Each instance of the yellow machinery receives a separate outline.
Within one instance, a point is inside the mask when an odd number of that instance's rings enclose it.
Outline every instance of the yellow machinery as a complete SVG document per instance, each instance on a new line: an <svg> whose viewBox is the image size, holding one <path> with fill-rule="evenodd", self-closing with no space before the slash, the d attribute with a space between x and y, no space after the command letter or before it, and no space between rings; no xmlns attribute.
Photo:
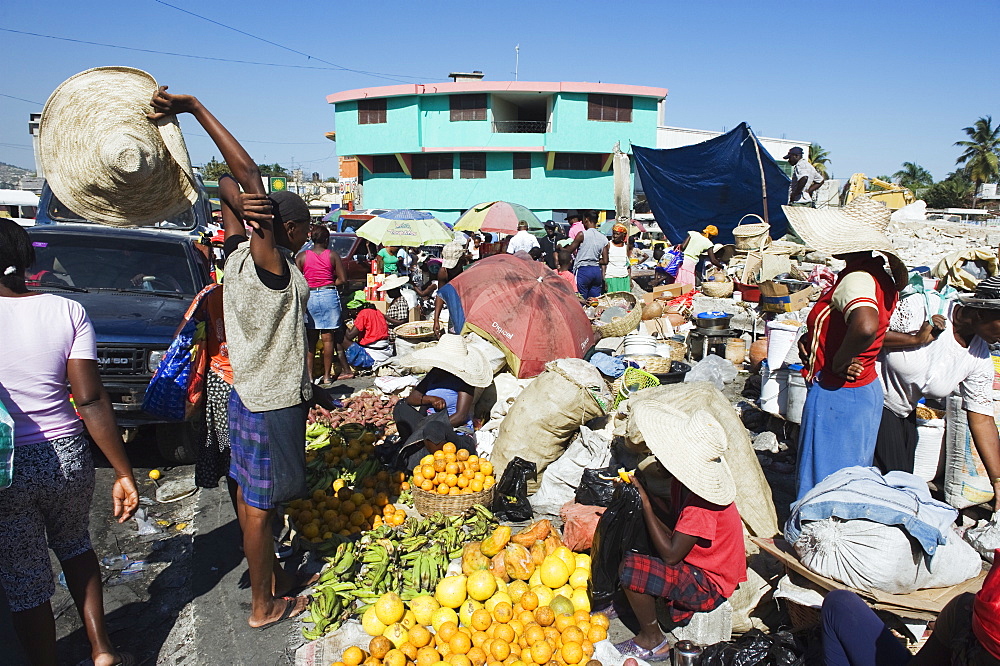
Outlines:
<svg viewBox="0 0 1000 666"><path fill-rule="evenodd" d="M861 173L855 173L850 178L842 193L841 200L841 205L845 205L861 194L867 194L871 199L884 203L890 210L897 210L915 201L916 197L910 189L876 178L870 178Z"/></svg>

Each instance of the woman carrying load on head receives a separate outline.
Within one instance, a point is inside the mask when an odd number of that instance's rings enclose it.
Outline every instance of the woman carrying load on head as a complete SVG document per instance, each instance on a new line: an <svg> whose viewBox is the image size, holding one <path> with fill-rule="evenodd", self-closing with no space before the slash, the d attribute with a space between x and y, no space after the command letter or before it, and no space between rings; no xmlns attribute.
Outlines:
<svg viewBox="0 0 1000 666"><path fill-rule="evenodd" d="M807 317L807 331L798 344L805 367L803 373L809 386L801 424L797 478L797 498L801 498L825 477L846 467L871 466L882 412L883 392L876 370L876 362L900 288L906 284L906 271L884 231L888 224L890 210L866 197L858 197L842 209L816 209L804 207L783 207L794 230L813 248L847 262L834 287L820 297ZM887 272L884 259L874 251L887 256L892 273Z"/></svg>
<svg viewBox="0 0 1000 666"><path fill-rule="evenodd" d="M677 273L675 283L696 286L696 270L702 255L707 255L708 261L717 268L724 269L723 265L716 257L714 251L714 244L711 238L718 235L718 228L714 225L708 225L700 232L691 230L679 249L683 255L683 262Z"/></svg>

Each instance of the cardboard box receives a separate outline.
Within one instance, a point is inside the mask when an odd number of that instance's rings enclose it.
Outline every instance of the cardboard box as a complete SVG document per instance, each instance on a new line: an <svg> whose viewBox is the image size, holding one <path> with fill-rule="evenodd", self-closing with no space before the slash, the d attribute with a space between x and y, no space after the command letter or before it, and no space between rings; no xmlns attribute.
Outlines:
<svg viewBox="0 0 1000 666"><path fill-rule="evenodd" d="M378 311L385 315L388 305L387 301L381 300L383 301L371 301L375 307Z"/></svg>
<svg viewBox="0 0 1000 666"><path fill-rule="evenodd" d="M671 300L692 290L692 286L685 284L673 284L654 287L652 293L644 294L644 303L649 304L658 299L662 299L667 301Z"/></svg>
<svg viewBox="0 0 1000 666"><path fill-rule="evenodd" d="M410 308L408 315L408 321L412 322L421 320L421 316L422 312L421 308L419 307Z"/></svg>
<svg viewBox="0 0 1000 666"><path fill-rule="evenodd" d="M760 294L760 306L763 311L778 313L798 311L807 306L813 293L813 287L809 286L791 293L787 285L771 281L766 281L759 284Z"/></svg>

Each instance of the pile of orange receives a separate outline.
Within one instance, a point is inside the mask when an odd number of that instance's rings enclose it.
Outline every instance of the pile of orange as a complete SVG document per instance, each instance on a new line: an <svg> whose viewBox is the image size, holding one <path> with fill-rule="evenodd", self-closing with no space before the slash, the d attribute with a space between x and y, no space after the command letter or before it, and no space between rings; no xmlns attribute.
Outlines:
<svg viewBox="0 0 1000 666"><path fill-rule="evenodd" d="M405 513L390 502L398 497L404 484L408 486L403 472L390 473L384 470L371 477L367 477L353 489L347 486L343 479L336 480L330 489L315 491L310 499L294 500L287 506L286 512L302 536L312 543L322 543L335 535L348 536L372 529L383 524L400 525L405 521Z"/></svg>
<svg viewBox="0 0 1000 666"><path fill-rule="evenodd" d="M449 442L444 444L441 450L423 457L414 469L410 484L415 488L444 495L459 495L479 492L490 489L495 483L492 463L462 449L457 450L454 443Z"/></svg>

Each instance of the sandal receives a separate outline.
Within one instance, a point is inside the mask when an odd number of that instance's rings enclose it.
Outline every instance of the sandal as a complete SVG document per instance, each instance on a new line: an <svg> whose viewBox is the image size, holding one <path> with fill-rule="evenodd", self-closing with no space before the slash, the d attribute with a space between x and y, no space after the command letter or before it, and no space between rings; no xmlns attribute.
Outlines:
<svg viewBox="0 0 1000 666"><path fill-rule="evenodd" d="M664 637L663 641L657 646L651 649L644 648L635 643L634 639L630 639L613 645L621 654L627 657L633 657L650 662L661 662L670 659L671 650L668 637Z"/></svg>
<svg viewBox="0 0 1000 666"><path fill-rule="evenodd" d="M305 611L308 605L298 612L294 611L297 597L281 597L287 603L280 617L270 622L255 628L260 631L265 630L276 625L299 615Z"/></svg>

